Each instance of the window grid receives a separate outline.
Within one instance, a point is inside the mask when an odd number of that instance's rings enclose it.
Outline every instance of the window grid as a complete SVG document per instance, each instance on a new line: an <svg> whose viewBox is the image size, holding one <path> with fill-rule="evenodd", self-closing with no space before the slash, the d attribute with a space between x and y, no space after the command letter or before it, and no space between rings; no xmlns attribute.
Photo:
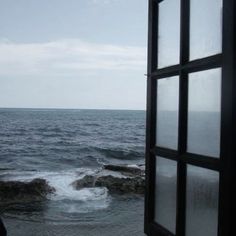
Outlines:
<svg viewBox="0 0 236 236"><path fill-rule="evenodd" d="M165 68L157 69L157 53L158 49L157 38L158 26L157 22L158 16L158 4L161 0L150 0L149 5L150 9L149 16L149 34L148 81L148 94L149 95L147 106L147 143L146 147L147 181L146 207L145 216L145 232L152 236L152 232L158 232L162 235L175 235L160 225L153 222L154 216L153 207L155 203L155 197L151 189L155 189L155 159L157 155L161 156L168 159L174 160L178 163L177 192L177 221L176 236L185 236L186 193L186 168L187 164L201 167L219 172L220 176L219 210L219 235L227 235L224 233L229 231L226 226L229 224L226 219L225 215L228 202L224 203L220 200L229 197L229 191L230 186L225 181L228 169L224 168L223 162L231 163L229 155L225 149L228 138L226 137L230 130L225 121L227 120L226 116L232 111L230 107L225 108L227 102L233 103L226 98L226 91L233 83L232 79L233 77L232 58L233 51L232 48L234 44L232 35L229 35L227 30L232 30L232 21L235 19L232 12L231 20L227 13L233 11L234 0L223 1L227 3L223 10L223 35L227 34L223 39L223 44L222 53L192 61L189 61L189 28L190 0L181 0L180 59L180 64L171 66ZM222 68L222 78L226 79L226 75L230 76L228 83L222 84L222 93L221 98L222 102L221 137L221 143L220 158L218 159L211 157L189 153L186 152L187 140L188 92L188 73L197 72L216 68ZM179 128L178 151L171 150L167 148L156 147L156 107L157 79L175 76L179 76L180 87L179 90ZM230 62L231 67L229 73L225 69ZM224 193L223 189L228 191Z"/></svg>
<svg viewBox="0 0 236 236"><path fill-rule="evenodd" d="M180 39L180 64L160 69L157 68L157 59L155 65L155 69L151 75L151 80L157 80L178 75L179 77L179 118L178 141L178 151L176 152L167 148L155 147L152 151L155 156L160 155L165 158L171 159L177 161L177 208L176 231L176 235L185 235L186 223L186 200L187 164L189 164L208 169L214 170L220 172L220 159L215 159L215 158L186 152L187 146L187 131L188 109L188 85L189 73L202 71L217 68L222 66L222 54L219 54L191 61L189 60L190 44L190 30L189 26L190 14L190 0L181 0Z"/></svg>

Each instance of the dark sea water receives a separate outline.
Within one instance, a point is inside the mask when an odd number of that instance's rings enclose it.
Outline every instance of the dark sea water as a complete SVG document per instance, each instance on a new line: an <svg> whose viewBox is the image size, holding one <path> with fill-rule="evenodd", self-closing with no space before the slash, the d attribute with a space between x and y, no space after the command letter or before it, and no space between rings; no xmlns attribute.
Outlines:
<svg viewBox="0 0 236 236"><path fill-rule="evenodd" d="M95 172L105 164L144 164L145 111L93 110L70 110L36 109L0 109L0 180L16 180L27 181L37 178L45 178L56 190L56 194L44 203L21 204L8 206L0 211L10 235L15 236L23 236L65 235L69 236L76 235L87 236L91 235L136 236L143 235L143 196L111 195L106 188L89 188L75 191L70 184L79 177Z"/></svg>

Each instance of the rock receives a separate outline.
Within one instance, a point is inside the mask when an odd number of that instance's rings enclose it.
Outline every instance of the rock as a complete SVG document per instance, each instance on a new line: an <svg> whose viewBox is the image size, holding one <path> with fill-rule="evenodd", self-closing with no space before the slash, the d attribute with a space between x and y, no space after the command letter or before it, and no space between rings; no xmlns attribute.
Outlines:
<svg viewBox="0 0 236 236"><path fill-rule="evenodd" d="M143 176L144 174L144 169L141 169L141 168L137 166L121 165L104 165L104 169L114 171L116 171L120 172L125 175L139 175Z"/></svg>
<svg viewBox="0 0 236 236"><path fill-rule="evenodd" d="M47 194L55 193L55 189L48 185L47 181L43 179L35 179L30 182L12 181L0 181L0 201L8 202L23 201L39 201L44 200L47 198Z"/></svg>
<svg viewBox="0 0 236 236"><path fill-rule="evenodd" d="M92 176L88 175L81 179L74 181L72 184L73 187L78 190L84 187L104 187L108 188L109 191L113 193L126 193L143 194L145 190L145 182L144 178L140 177L136 177L130 178L129 177L125 178L118 177L110 175L100 176Z"/></svg>
<svg viewBox="0 0 236 236"><path fill-rule="evenodd" d="M83 178L75 181L71 184L76 190L77 188L77 190L85 187L87 188L96 186L95 185L96 177L91 175L87 175Z"/></svg>
<svg viewBox="0 0 236 236"><path fill-rule="evenodd" d="M95 186L98 187L106 187L110 190L109 191L116 193L128 193L143 194L145 191L145 182L144 178L140 177L128 178L123 178L115 177L111 175L107 175L109 176L104 176L98 177L95 183Z"/></svg>
<svg viewBox="0 0 236 236"><path fill-rule="evenodd" d="M144 179L145 171L145 166L129 165L104 165L104 168L98 172L92 175L86 175L82 178L75 181L71 184L75 189L80 190L81 188L100 187L105 187L112 193L124 193L143 194L145 191L145 177Z"/></svg>

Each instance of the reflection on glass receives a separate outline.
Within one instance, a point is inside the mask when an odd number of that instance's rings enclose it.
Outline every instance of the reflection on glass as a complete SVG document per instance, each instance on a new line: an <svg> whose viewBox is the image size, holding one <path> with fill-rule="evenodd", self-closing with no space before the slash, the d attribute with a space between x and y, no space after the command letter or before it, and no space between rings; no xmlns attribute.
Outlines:
<svg viewBox="0 0 236 236"><path fill-rule="evenodd" d="M187 168L187 197L186 220L186 236L217 236L218 218L218 203L219 181L219 175L217 172L189 165Z"/></svg>
<svg viewBox="0 0 236 236"><path fill-rule="evenodd" d="M189 93L188 116L188 133L187 152L193 153L215 157L219 157L220 153L220 125L221 93L221 69L217 68L219 69L215 69L194 73L189 74Z"/></svg>
<svg viewBox="0 0 236 236"><path fill-rule="evenodd" d="M190 60L198 59L216 54L221 52L222 50L222 0L191 0L190 3Z"/></svg>
<svg viewBox="0 0 236 236"><path fill-rule="evenodd" d="M180 38L180 0L164 0L166 1L162 1L159 5L159 15L158 38L158 68L162 68L165 67L172 65L179 64Z"/></svg>
<svg viewBox="0 0 236 236"><path fill-rule="evenodd" d="M177 150L178 140L178 117L179 95L179 76L174 76L176 77L171 77L163 79L158 80L157 87L157 138L157 146L173 149Z"/></svg>
<svg viewBox="0 0 236 236"><path fill-rule="evenodd" d="M176 221L176 198L177 176L177 163L174 161L166 159L161 157L156 157L156 177L155 200L155 221L167 229L171 232L175 233Z"/></svg>

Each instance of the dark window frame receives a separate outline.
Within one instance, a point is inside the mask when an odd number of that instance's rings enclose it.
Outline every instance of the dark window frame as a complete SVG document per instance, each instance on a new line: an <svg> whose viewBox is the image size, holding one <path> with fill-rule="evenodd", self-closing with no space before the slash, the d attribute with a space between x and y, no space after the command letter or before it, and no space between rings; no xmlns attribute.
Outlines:
<svg viewBox="0 0 236 236"><path fill-rule="evenodd" d="M234 223L235 221L236 204L234 199L236 199L235 187L236 175L236 121L236 90L236 52L235 48L236 32L236 2L233 0L223 0L223 32L222 53L189 62L189 24L190 0L181 0L180 39L180 64L161 69L157 69L158 33L158 5L162 0L149 0L149 10L148 53L147 97L146 144L146 184L145 207L145 233L149 235L171 236L175 235L154 221L155 197L155 176L156 156L159 155L165 158L177 161L177 201L176 224L176 236L185 236L186 193L186 165L190 164L220 172L219 194L218 236L227 236L236 235ZM220 159L193 154L186 152L187 136L188 80L188 73L217 68L222 68L221 109L221 130ZM156 130L157 80L176 75L180 76L179 97L179 122L178 151L174 151L166 148L156 147Z"/></svg>

